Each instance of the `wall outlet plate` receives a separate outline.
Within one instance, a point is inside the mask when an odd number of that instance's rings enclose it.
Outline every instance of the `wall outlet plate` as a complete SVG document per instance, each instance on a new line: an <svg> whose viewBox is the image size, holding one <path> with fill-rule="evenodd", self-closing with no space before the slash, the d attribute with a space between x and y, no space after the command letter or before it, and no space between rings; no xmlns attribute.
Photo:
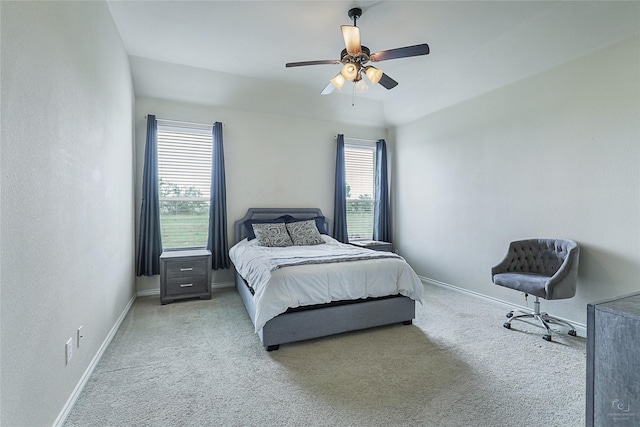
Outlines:
<svg viewBox="0 0 640 427"><path fill-rule="evenodd" d="M69 338L65 345L65 364L69 364L70 361L73 355L73 342L72 338Z"/></svg>

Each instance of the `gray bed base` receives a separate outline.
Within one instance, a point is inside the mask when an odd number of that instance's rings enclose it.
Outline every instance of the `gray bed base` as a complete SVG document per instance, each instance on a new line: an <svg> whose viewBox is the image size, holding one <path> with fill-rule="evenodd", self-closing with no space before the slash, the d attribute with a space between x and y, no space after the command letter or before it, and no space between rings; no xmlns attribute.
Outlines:
<svg viewBox="0 0 640 427"><path fill-rule="evenodd" d="M281 344L293 342L396 323L411 324L415 316L415 301L407 297L401 295L392 298L368 300L364 299L359 302L335 306L319 305L315 308L302 311L288 312L279 315L267 322L257 333L262 343L268 351L277 350ZM317 216L324 216L319 208L294 208L290 209L274 208L250 208L244 218L234 222L235 243L246 237L246 231L243 224L248 219L273 219L286 214L299 218L309 218ZM253 296L242 277L236 272L236 288L242 299L253 324L255 325L255 307ZM326 220L327 231L331 231L329 220Z"/></svg>

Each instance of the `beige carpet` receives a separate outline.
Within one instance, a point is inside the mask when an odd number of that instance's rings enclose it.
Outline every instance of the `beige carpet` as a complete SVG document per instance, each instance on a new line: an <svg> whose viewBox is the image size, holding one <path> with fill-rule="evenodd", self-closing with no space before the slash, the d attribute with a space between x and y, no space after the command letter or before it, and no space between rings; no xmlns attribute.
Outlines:
<svg viewBox="0 0 640 427"><path fill-rule="evenodd" d="M158 297L138 298L69 415L65 426L457 426L541 426L576 427L585 425L585 338L558 334L551 343L541 339L542 329L518 321L511 330L503 328L505 307L437 286L426 285L425 304L417 306L417 317L412 326L395 325L281 346L279 351L267 352L262 348L235 288L217 290L210 301L189 301L160 306Z"/></svg>

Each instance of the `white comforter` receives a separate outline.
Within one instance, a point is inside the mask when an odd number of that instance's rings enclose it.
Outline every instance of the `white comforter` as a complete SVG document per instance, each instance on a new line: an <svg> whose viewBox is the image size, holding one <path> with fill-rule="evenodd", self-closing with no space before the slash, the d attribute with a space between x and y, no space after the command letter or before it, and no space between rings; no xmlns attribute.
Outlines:
<svg viewBox="0 0 640 427"><path fill-rule="evenodd" d="M323 235L326 244L310 246L295 246L272 248L258 245L256 238L251 241L243 240L231 248L229 255L238 272L254 289L255 315L255 331L259 331L267 321L291 308L308 305L328 303L332 301L357 299L399 294L421 302L424 289L423 284L405 260L394 254L367 250L351 245L343 244L328 236ZM335 262L328 262L327 257L338 256ZM364 255L372 255L373 259L359 259Z"/></svg>

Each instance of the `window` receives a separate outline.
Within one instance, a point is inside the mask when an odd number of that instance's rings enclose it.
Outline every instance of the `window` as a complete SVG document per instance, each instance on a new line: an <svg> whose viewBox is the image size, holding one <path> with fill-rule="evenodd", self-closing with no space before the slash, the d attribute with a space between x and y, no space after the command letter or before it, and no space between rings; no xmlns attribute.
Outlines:
<svg viewBox="0 0 640 427"><path fill-rule="evenodd" d="M163 250L170 249L202 248L206 247L208 238L209 214L212 160L212 135L211 128L183 127L162 124L158 119L157 143L158 147L158 189L160 205L160 221Z"/></svg>
<svg viewBox="0 0 640 427"><path fill-rule="evenodd" d="M375 162L376 154L375 145L354 145L345 143L345 165L347 212L347 232L350 240L371 240L373 236L375 191Z"/></svg>

